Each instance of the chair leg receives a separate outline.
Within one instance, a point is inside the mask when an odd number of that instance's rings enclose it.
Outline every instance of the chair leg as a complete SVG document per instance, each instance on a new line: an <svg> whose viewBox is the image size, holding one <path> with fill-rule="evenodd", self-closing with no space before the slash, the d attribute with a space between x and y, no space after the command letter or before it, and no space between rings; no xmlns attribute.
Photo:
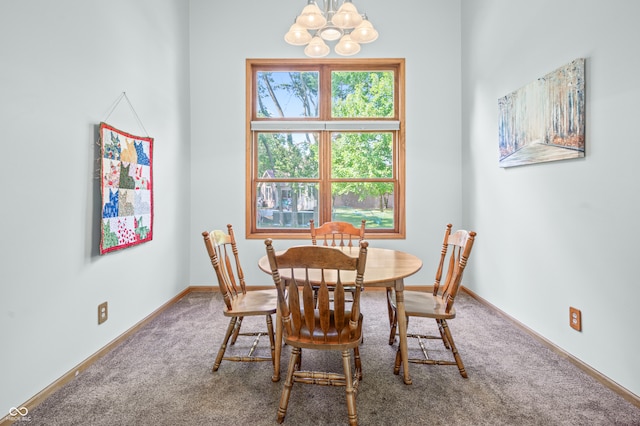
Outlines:
<svg viewBox="0 0 640 426"><path fill-rule="evenodd" d="M394 366L394 375L398 375L400 371L400 367L402 362L401 357L401 346L402 345L398 344ZM410 317L407 316L407 330L409 326L409 321ZM396 316L394 316L396 325L397 325L397 310L396 312ZM393 342L394 341L390 341L390 346ZM394 328L394 337L395 335L395 326Z"/></svg>
<svg viewBox="0 0 640 426"><path fill-rule="evenodd" d="M353 382L353 378L351 370L351 355L350 350L342 350L342 355L343 365L345 380L345 389L349 423L352 426L357 426L358 423L357 418L355 395L355 392Z"/></svg>
<svg viewBox="0 0 640 426"><path fill-rule="evenodd" d="M359 381L363 379L362 368L360 355L358 346L357 347L353 349L354 353L354 361L356 373L357 377Z"/></svg>
<svg viewBox="0 0 640 426"><path fill-rule="evenodd" d="M292 349L288 367L288 370L281 396L279 407L277 413L277 422L282 423L285 418L292 387L294 382L294 378L293 378L297 363L299 366L299 361L301 349L294 346Z"/></svg>
<svg viewBox="0 0 640 426"><path fill-rule="evenodd" d="M436 320L441 338L446 349L451 350L450 344L448 340L442 324L443 320L437 319Z"/></svg>
<svg viewBox="0 0 640 426"><path fill-rule="evenodd" d="M232 317L227 328L223 341L220 347L213 366L212 371L213 372L217 371L222 361L224 354L226 350L227 344L235 327L237 323L238 317Z"/></svg>
<svg viewBox="0 0 640 426"><path fill-rule="evenodd" d="M394 371L393 371L395 375L399 375L401 363L401 349L399 344L398 347L396 354L394 365Z"/></svg>
<svg viewBox="0 0 640 426"><path fill-rule="evenodd" d="M394 310L393 315L393 320L392 320L390 332L388 344L392 346L395 340L395 339L397 327L397 320L396 313Z"/></svg>
<svg viewBox="0 0 640 426"><path fill-rule="evenodd" d="M386 288L387 298L387 302L388 314L390 326L391 328L394 324L394 320L395 316L393 307L390 300L391 300L391 293L393 289L388 287Z"/></svg>
<svg viewBox="0 0 640 426"><path fill-rule="evenodd" d="M302 369L302 350L300 350L300 353L298 357L298 361L296 367L296 371L301 371Z"/></svg>
<svg viewBox="0 0 640 426"><path fill-rule="evenodd" d="M266 319L267 331L269 337L270 343L270 354L271 352L272 365L274 369L274 373L272 377L272 381L277 381L279 380L274 380L277 376L276 368L275 345L275 340L273 322L271 315L266 315Z"/></svg>
<svg viewBox="0 0 640 426"><path fill-rule="evenodd" d="M463 378L467 378L467 373L461 358L456 347L452 336L446 320L442 320L442 327L449 343L451 347L452 352L460 373Z"/></svg>
<svg viewBox="0 0 640 426"><path fill-rule="evenodd" d="M241 327L243 319L243 317L238 317L238 320L236 324L236 327L233 332L233 336L230 344L233 345L235 344L237 339L240 332Z"/></svg>
<svg viewBox="0 0 640 426"><path fill-rule="evenodd" d="M387 304L390 327L389 344L390 345L394 344L397 328L397 311L393 307L391 303L391 291L394 291L390 288L386 288L387 296Z"/></svg>

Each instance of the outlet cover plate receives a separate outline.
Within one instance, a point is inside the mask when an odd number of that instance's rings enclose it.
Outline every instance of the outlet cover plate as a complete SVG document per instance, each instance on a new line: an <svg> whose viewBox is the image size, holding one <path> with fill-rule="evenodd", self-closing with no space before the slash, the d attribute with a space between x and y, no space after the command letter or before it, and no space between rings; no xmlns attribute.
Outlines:
<svg viewBox="0 0 640 426"><path fill-rule="evenodd" d="M105 302L99 305L98 306L98 324L101 324L105 322L108 318L108 304L109 303Z"/></svg>
<svg viewBox="0 0 640 426"><path fill-rule="evenodd" d="M581 331L581 311L573 307L570 307L570 326L574 329L578 331Z"/></svg>

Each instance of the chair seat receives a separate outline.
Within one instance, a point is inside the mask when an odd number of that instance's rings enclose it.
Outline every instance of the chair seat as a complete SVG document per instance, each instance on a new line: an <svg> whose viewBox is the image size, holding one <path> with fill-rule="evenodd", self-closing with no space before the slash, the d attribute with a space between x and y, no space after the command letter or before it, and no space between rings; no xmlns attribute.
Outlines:
<svg viewBox="0 0 640 426"><path fill-rule="evenodd" d="M313 336L311 336L309 331L306 327L302 329L299 336L294 333L290 336L286 336L285 341L291 346L303 348L308 348L332 350L341 350L356 347L361 343L362 337L362 329L361 329L363 317L361 313L359 317L358 327L354 336L350 336L350 331L349 327L345 327L339 335L335 325L333 311L331 311L330 324L326 337L320 325L320 318L316 311ZM345 311L345 318L351 317L351 311Z"/></svg>
<svg viewBox="0 0 640 426"><path fill-rule="evenodd" d="M446 302L441 296L435 296L431 293L420 291L408 291L404 290L405 309L407 316L414 316L441 319L450 319L455 318L456 314L455 308L452 306L449 312L445 312ZM395 292L391 292L391 302L394 309L396 308Z"/></svg>
<svg viewBox="0 0 640 426"><path fill-rule="evenodd" d="M224 315L229 317L240 316L244 316L264 314L272 314L276 313L277 301L277 289L270 289L268 290L249 290L244 294L239 294L235 299L231 300L231 309L224 308Z"/></svg>

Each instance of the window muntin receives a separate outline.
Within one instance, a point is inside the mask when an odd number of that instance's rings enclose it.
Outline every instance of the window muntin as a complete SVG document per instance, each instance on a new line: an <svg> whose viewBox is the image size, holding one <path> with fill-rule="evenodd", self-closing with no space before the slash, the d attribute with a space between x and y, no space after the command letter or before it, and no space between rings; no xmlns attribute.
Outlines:
<svg viewBox="0 0 640 426"><path fill-rule="evenodd" d="M292 60L247 60L248 125L247 152L247 238L308 238L308 221L312 218L318 223L333 220L344 220L359 226L361 220L366 218L368 237L393 238L404 237L404 152L403 111L400 94L403 90L404 60L322 60L318 61ZM323 91L321 87L330 87L331 91Z"/></svg>

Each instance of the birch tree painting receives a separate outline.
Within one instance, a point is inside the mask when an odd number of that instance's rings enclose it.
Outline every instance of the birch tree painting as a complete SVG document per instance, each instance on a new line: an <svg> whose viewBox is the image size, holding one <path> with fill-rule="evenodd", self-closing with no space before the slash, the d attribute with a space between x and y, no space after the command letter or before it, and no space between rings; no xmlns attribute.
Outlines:
<svg viewBox="0 0 640 426"><path fill-rule="evenodd" d="M585 153L585 82L584 78L585 62L584 58L579 58L564 66L509 94L498 100L499 112L499 167L509 167L528 164L584 157Z"/></svg>

